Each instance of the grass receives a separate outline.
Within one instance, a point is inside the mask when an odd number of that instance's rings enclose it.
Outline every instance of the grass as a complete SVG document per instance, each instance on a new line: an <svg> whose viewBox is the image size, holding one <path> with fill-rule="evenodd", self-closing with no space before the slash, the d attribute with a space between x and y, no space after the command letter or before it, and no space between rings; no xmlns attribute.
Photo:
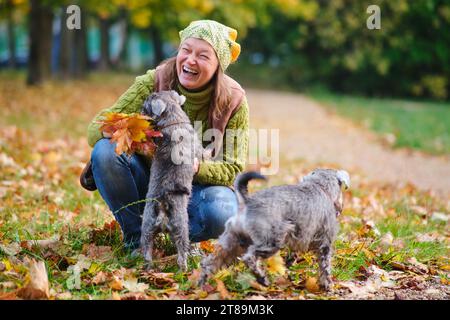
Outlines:
<svg viewBox="0 0 450 320"><path fill-rule="evenodd" d="M450 103L438 102L423 102L408 100L373 98L343 95L320 90L313 91L309 95L314 99L335 111L340 115L349 118L383 136L389 134L394 138L393 147L403 147L420 150L433 154L450 154Z"/></svg>
<svg viewBox="0 0 450 320"><path fill-rule="evenodd" d="M153 282L142 278L143 258L133 257L123 249L120 230L111 223L113 217L97 192L85 192L78 184L78 177L84 163L89 158L90 150L85 141L85 126L98 110L112 103L129 85L133 77L107 77L103 75L95 75L85 82L51 83L39 88L26 88L20 77L0 77L0 106L4 114L0 121L0 229L0 245L8 246L32 239L50 239L57 235L61 239L54 248L22 248L20 252L11 256L0 250L0 263L12 267L6 272L0 272L0 293L14 290L26 282L27 270L22 264L24 257L32 257L45 262L53 295L59 299L58 294L70 292L72 299L110 299L115 293L126 294L126 289L119 290L111 288L110 283L94 284L93 279L100 271L110 275L117 273L124 277L121 270L125 267L127 276L135 277L149 285L146 294L163 299L170 297L171 282ZM448 264L446 223L429 220L430 214L435 211L448 213L448 205L430 195L416 190L371 184L363 184L346 193L346 208L340 220L341 228L333 262L333 276L338 280L354 280L361 276L361 269L373 264L389 270L392 259L403 262L412 257L423 263L439 268ZM223 281L234 297L240 299L256 293L270 297L284 298L293 294L302 295L305 290L302 284L306 277L317 275L317 265L313 255L305 255L299 263L289 267L288 275L295 285L282 289L273 286L272 291L264 292L252 286L253 277L241 262L223 272ZM189 273L181 273L173 262L160 266L160 272L175 273L171 277L177 285L174 294L194 299L206 297L207 293L192 286L191 276L193 270L199 268L199 257L189 259ZM299 177L318 165L301 161L288 161L281 159L280 173L269 180L269 185L295 183ZM80 260L80 254L88 257L91 266L81 271L81 289L73 289L73 268ZM382 236L389 232L397 240L403 243L402 247L393 246L386 248L381 243ZM438 233L445 241L417 242L417 234ZM91 245L109 248L103 260L89 252ZM174 254L173 245L165 237L160 248L167 254ZM380 234L364 229L364 219L372 219ZM421 206L427 209L427 217L419 216L412 211L412 206ZM385 212L378 212L370 206L373 201L380 203ZM255 183L250 186L253 191L268 185ZM362 204L358 207L351 201L358 197ZM4 165L8 158L12 159L14 164ZM5 283L14 285L8 289L2 287Z"/></svg>

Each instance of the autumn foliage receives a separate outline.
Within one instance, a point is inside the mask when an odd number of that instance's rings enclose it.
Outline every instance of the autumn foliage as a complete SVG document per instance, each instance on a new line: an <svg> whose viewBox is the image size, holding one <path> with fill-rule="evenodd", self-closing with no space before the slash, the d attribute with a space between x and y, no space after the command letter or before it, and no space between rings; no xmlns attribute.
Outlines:
<svg viewBox="0 0 450 320"><path fill-rule="evenodd" d="M115 152L119 155L123 153L130 154L137 152L150 156L154 153L156 146L152 139L155 137L162 137L162 134L158 131L154 130L151 124L151 118L147 116L140 114L107 113L100 122L101 125L100 130L106 134L111 136L111 143L116 142Z"/></svg>

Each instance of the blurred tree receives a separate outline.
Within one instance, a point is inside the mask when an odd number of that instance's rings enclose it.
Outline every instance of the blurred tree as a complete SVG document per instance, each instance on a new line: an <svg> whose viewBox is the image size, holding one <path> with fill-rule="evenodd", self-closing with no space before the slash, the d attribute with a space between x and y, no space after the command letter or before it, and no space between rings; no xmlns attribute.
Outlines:
<svg viewBox="0 0 450 320"><path fill-rule="evenodd" d="M250 0L246 1L238 0L230 0L226 1L220 0L188 0L184 1L174 0L134 0L127 2L126 6L129 11L130 21L135 28L147 31L152 42L154 50L154 59L153 64L157 66L165 57L163 47L164 43L169 42L177 45L179 40L178 32L185 27L192 21L200 19L214 19L237 29L241 37L246 34L247 29L256 24L258 15L261 15L260 20L263 20L267 15L265 10L268 0Z"/></svg>
<svg viewBox="0 0 450 320"><path fill-rule="evenodd" d="M369 4L356 0L315 1L307 0L273 0L269 7L270 24L264 25L258 24L252 29L243 43L246 49L243 54L249 61L254 54L262 54L263 60L276 74L293 88L299 88L312 83L319 83L335 90L373 95L378 94L403 96L412 95L445 99L450 98L450 27L450 3L446 0L399 0L395 1L377 0L370 3L378 5L381 10L381 30L369 30L366 26L366 20L370 15L366 11Z"/></svg>
<svg viewBox="0 0 450 320"><path fill-rule="evenodd" d="M49 1L39 0L30 0L29 29L29 38L30 44L28 64L28 70L27 85L36 85L50 78L51 74L51 58L52 36L52 28L53 14L51 5Z"/></svg>
<svg viewBox="0 0 450 320"><path fill-rule="evenodd" d="M11 68L15 68L16 66L16 47L14 31L13 9L13 1L11 0L6 0L7 23L8 43L9 55L9 59L8 64Z"/></svg>
<svg viewBox="0 0 450 320"><path fill-rule="evenodd" d="M9 56L8 59L8 66L14 69L17 65L16 52L16 44L15 27L16 21L21 19L24 15L25 16L28 10L28 4L26 0L0 0L0 19L5 19L7 27L8 49Z"/></svg>
<svg viewBox="0 0 450 320"><path fill-rule="evenodd" d="M87 20L89 17L89 12L84 9L84 5L89 1L85 0L53 0L54 7L58 7L60 11L60 32L59 37L58 70L59 77L64 79L73 78L82 78L86 75L88 68L87 35ZM81 24L80 29L68 29L67 22L73 13L71 12L67 13L67 8L71 5L78 5L80 8L80 22Z"/></svg>

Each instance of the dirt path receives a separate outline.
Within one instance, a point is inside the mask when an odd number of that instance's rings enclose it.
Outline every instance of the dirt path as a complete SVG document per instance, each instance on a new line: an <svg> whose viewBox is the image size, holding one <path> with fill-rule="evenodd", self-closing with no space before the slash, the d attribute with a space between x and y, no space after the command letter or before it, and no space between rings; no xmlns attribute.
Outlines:
<svg viewBox="0 0 450 320"><path fill-rule="evenodd" d="M280 151L287 159L302 158L308 161L315 162L335 163L349 170L356 170L360 172L372 181L402 183L409 182L424 190L432 190L441 196L450 197L450 159L443 157L435 157L405 150L393 150L381 144L375 135L364 129L358 127L350 121L339 117L327 111L316 102L303 95L290 93L253 90L247 90L248 99L251 110L251 128L280 128Z"/></svg>

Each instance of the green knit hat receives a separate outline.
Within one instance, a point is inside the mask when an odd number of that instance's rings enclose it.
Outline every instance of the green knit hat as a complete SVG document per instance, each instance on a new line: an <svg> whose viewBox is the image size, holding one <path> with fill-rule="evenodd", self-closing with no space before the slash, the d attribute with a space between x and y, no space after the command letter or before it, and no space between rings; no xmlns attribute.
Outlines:
<svg viewBox="0 0 450 320"><path fill-rule="evenodd" d="M200 20L191 22L184 30L179 32L181 43L188 38L198 38L207 41L214 49L218 58L222 70L225 71L229 65L231 63L236 61L240 53L240 45L235 41L237 37L237 31L234 29L212 20Z"/></svg>

